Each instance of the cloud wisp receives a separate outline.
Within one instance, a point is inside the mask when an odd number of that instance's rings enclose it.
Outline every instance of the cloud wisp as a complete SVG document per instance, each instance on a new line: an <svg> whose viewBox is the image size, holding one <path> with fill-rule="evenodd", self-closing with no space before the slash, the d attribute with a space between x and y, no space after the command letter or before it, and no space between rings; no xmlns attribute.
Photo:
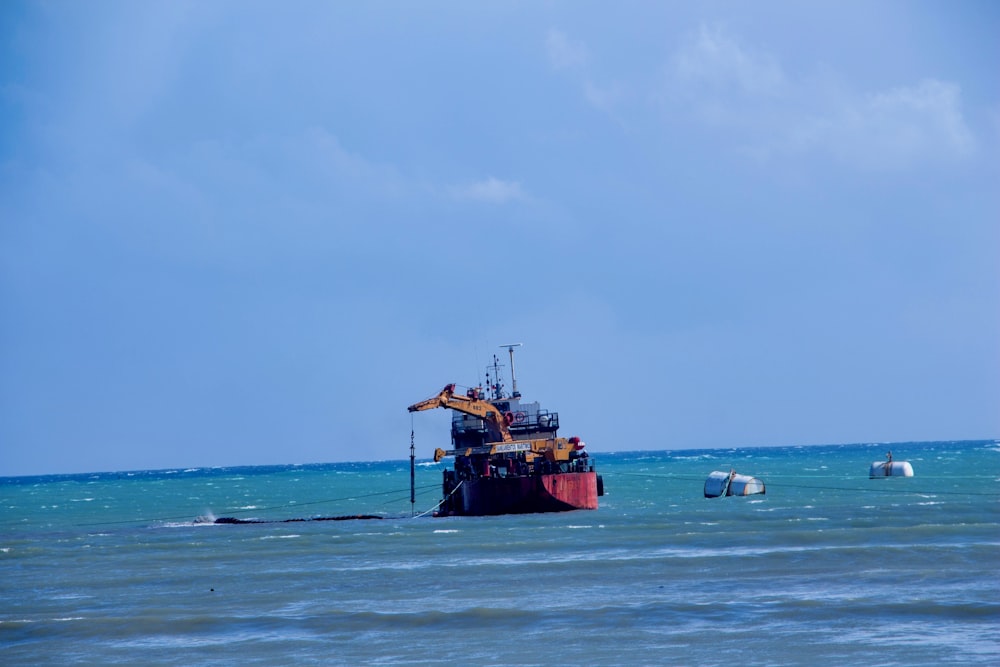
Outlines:
<svg viewBox="0 0 1000 667"><path fill-rule="evenodd" d="M547 33L545 44L548 61L550 67L578 85L582 97L590 107L613 119L620 126L626 125L616 112L628 96L626 87L620 80L609 83L598 83L593 76L592 60L589 50L584 42L570 37L560 30L552 29Z"/></svg>
<svg viewBox="0 0 1000 667"><path fill-rule="evenodd" d="M827 113L801 118L788 135L789 151L823 151L849 163L869 168L903 168L918 163L935 161L944 158L962 158L974 153L975 139L964 121L961 105L961 92L958 84L926 79L914 86L900 86L887 91L866 95L856 95L844 100L840 107Z"/></svg>
<svg viewBox="0 0 1000 667"><path fill-rule="evenodd" d="M500 204L516 201L524 201L527 197L519 182L502 180L491 176L472 183L451 188L451 192L455 199Z"/></svg>
<svg viewBox="0 0 1000 667"><path fill-rule="evenodd" d="M585 66L589 58L587 49L583 43L571 39L562 31L551 29L546 36L546 49L550 66L555 70L564 70L578 68Z"/></svg>
<svg viewBox="0 0 1000 667"><path fill-rule="evenodd" d="M786 76L777 56L745 46L737 38L719 29L702 26L697 34L679 47L668 66L667 103L675 111L681 104L694 110L695 121L725 131L737 131L739 149L763 159L821 153L854 167L866 169L903 169L933 161L966 157L974 151L976 143L962 112L960 85L927 77L914 85L902 85L870 93L794 80Z"/></svg>
<svg viewBox="0 0 1000 667"><path fill-rule="evenodd" d="M750 95L772 94L780 91L786 84L785 75L774 57L768 54L755 52L743 46L720 29L701 26L697 35L678 50L673 59L673 69L678 77L690 85L708 85L718 89L733 88L740 92Z"/></svg>

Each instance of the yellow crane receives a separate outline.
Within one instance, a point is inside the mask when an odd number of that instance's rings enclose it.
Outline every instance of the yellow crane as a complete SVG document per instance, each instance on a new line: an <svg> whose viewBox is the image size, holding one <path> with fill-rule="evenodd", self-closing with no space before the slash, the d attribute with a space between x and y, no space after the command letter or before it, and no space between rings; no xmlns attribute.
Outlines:
<svg viewBox="0 0 1000 667"><path fill-rule="evenodd" d="M433 455L436 463L446 456L498 455L523 454L529 462L540 456L552 462L569 461L577 457L584 444L577 438L558 438L515 441L510 432L506 419L493 404L483 398L479 389L470 389L466 395L456 394L455 389L456 384L452 383L445 386L443 390L437 395L409 406L408 411L413 412L439 408L447 408L478 417L484 421L491 430L499 435L500 441L487 443L481 447L472 447L461 450L444 450L438 447Z"/></svg>

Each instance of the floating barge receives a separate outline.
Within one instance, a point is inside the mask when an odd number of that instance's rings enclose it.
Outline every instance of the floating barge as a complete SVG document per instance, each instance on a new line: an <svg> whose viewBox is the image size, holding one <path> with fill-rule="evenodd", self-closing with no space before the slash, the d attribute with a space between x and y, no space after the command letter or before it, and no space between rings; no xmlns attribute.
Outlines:
<svg viewBox="0 0 1000 667"><path fill-rule="evenodd" d="M446 457L454 457L454 468L443 470L442 499L436 514L440 516L477 516L565 511L598 508L598 497L603 495L603 483L585 449L585 443L577 437L558 438L559 414L543 410L537 402L522 402L513 371L514 348L520 344L504 345L510 353L512 394L507 396L499 379L499 361L495 355L491 374L487 374L487 392L481 387L469 388L464 394L456 392L456 384L448 385L437 395L408 407L410 412L446 407L454 411L451 427L452 449L435 449L434 459L437 463Z"/></svg>

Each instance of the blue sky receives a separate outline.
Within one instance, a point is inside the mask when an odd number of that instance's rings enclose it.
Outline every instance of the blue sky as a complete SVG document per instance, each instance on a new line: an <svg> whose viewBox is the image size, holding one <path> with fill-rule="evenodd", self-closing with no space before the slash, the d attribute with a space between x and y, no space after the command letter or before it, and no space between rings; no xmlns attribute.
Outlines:
<svg viewBox="0 0 1000 667"><path fill-rule="evenodd" d="M516 358L519 390L560 413L563 435L580 435L594 451L990 438L1000 436L1000 110L1000 7L992 2L753 2L640 3L536 2L419 3L111 2L5 3L0 11L0 475L406 458L412 425L420 456L447 442L448 413L409 415L405 408L450 383L475 384L501 343L524 342Z"/></svg>

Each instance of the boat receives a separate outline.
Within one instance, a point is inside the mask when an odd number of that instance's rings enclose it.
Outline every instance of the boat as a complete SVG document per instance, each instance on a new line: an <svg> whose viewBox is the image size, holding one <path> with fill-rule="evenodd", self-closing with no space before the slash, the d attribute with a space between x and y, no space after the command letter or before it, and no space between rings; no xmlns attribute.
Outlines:
<svg viewBox="0 0 1000 667"><path fill-rule="evenodd" d="M706 480L704 488L704 497L711 498L726 496L745 496L766 493L765 485L758 479L750 476L737 474L733 469L728 472L713 471Z"/></svg>
<svg viewBox="0 0 1000 667"><path fill-rule="evenodd" d="M496 354L486 378L487 391L481 386L470 387L464 393L456 391L456 383L447 384L437 395L407 407L410 412L441 408L452 409L451 449L435 449L434 461L439 462L447 457L454 457L454 467L443 470L442 500L435 512L436 516L480 516L567 511L598 508L598 497L604 495L603 482L579 437L558 438L559 414L541 408L539 402L525 402L518 391L514 371L514 349L518 344L502 345L510 354L512 393L508 396L499 378L500 364Z"/></svg>
<svg viewBox="0 0 1000 667"><path fill-rule="evenodd" d="M887 452L885 461L876 461L872 462L869 472L870 479L889 477L913 477L914 473L911 463L907 461L897 461L893 460L892 451Z"/></svg>

